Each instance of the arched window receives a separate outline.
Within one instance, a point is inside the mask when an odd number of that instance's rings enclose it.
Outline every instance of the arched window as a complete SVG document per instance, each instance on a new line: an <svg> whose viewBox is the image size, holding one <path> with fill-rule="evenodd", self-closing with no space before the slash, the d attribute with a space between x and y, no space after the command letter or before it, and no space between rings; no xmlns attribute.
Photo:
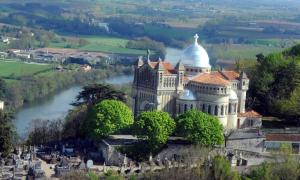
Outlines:
<svg viewBox="0 0 300 180"><path fill-rule="evenodd" d="M217 117L218 114L218 106L216 104L214 112Z"/></svg>
<svg viewBox="0 0 300 180"><path fill-rule="evenodd" d="M183 74L184 73L180 73L180 84L182 84L183 80L183 76L182 78Z"/></svg>
<svg viewBox="0 0 300 180"><path fill-rule="evenodd" d="M202 111L205 112L205 104L203 104L202 107Z"/></svg>
<svg viewBox="0 0 300 180"><path fill-rule="evenodd" d="M162 83L163 79L162 73L160 73L160 83Z"/></svg>
<svg viewBox="0 0 300 180"><path fill-rule="evenodd" d="M208 114L211 114L211 105L209 105L208 108Z"/></svg>
<svg viewBox="0 0 300 180"><path fill-rule="evenodd" d="M224 115L224 106L222 104L221 109L221 115Z"/></svg>
<svg viewBox="0 0 300 180"><path fill-rule="evenodd" d="M232 106L230 102L229 105L228 112L231 113L232 111Z"/></svg>
<svg viewBox="0 0 300 180"><path fill-rule="evenodd" d="M187 104L185 104L184 107L184 112L188 111L187 110Z"/></svg>

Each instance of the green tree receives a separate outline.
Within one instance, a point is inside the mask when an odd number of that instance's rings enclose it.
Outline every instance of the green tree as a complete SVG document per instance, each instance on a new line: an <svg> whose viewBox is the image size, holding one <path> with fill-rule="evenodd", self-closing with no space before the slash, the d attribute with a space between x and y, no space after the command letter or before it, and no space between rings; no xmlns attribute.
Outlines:
<svg viewBox="0 0 300 180"><path fill-rule="evenodd" d="M280 108L281 104L285 104L287 109L291 109L288 102L293 94L299 86L300 82L300 74L299 57L288 56L284 56L283 53L274 53L267 56L257 55L257 66L250 75L250 85L249 94L250 98L256 101L248 104L253 104L253 108L263 114L269 115L278 116L288 119L292 119L296 116L290 114L281 107Z"/></svg>
<svg viewBox="0 0 300 180"><path fill-rule="evenodd" d="M78 105L86 104L90 106L92 106L102 101L102 100L109 99L118 100L124 102L126 102L126 94L122 92L117 90L110 85L104 84L95 84L87 86L86 85L83 89L83 91L81 91L77 97L77 101L74 105L80 106Z"/></svg>
<svg viewBox="0 0 300 180"><path fill-rule="evenodd" d="M285 162L282 162L282 156L280 161L276 163L271 163L265 162L258 166L253 168L250 173L245 176L250 178L253 180L265 180L282 179L296 180L300 178L300 166L297 158L288 158L283 161Z"/></svg>
<svg viewBox="0 0 300 180"><path fill-rule="evenodd" d="M290 98L281 100L276 100L274 103L274 105L275 111L280 112L281 115L287 115L293 119L297 120L298 122L298 127L300 124L299 125L300 121L300 87L299 87L291 94Z"/></svg>
<svg viewBox="0 0 300 180"><path fill-rule="evenodd" d="M90 113L90 115L87 121L87 125L86 130L92 137L104 137L117 132L125 128L128 128L132 123L133 125L133 116L132 112L128 106L122 102L121 101L113 100L104 100L99 103L95 105L95 106Z"/></svg>
<svg viewBox="0 0 300 180"><path fill-rule="evenodd" d="M152 111L146 112L146 111L141 113L135 121L134 125L133 126L133 134L137 136L140 139L145 140L148 142L151 149L155 150L159 148L167 142L169 136L173 131L175 128L175 124L174 120L170 117L168 113L164 112L156 111Z"/></svg>
<svg viewBox="0 0 300 180"><path fill-rule="evenodd" d="M192 142L194 144L198 144L208 146L218 145L223 144L224 140L223 131L223 127L220 123L218 119L218 118L196 110L190 110L183 114L182 114L176 118L177 128L176 130L177 134L186 138Z"/></svg>
<svg viewBox="0 0 300 180"><path fill-rule="evenodd" d="M7 85L5 81L1 78L0 79L0 100L4 100L7 94L6 95L7 91Z"/></svg>
<svg viewBox="0 0 300 180"><path fill-rule="evenodd" d="M232 172L230 163L225 157L221 156L215 156L212 163L212 167L213 175L215 180L239 180L241 179L239 173L235 171L233 171Z"/></svg>
<svg viewBox="0 0 300 180"><path fill-rule="evenodd" d="M248 176L250 178L253 180L270 180L273 178L271 177L272 171L272 167L270 163L267 163L266 162L262 163L262 164L258 166L253 169L252 170Z"/></svg>
<svg viewBox="0 0 300 180"><path fill-rule="evenodd" d="M12 118L8 113L4 113L6 112L0 110L0 151L2 154L2 156L8 156L11 151L13 147L14 140L16 135L15 134L14 128L12 122Z"/></svg>

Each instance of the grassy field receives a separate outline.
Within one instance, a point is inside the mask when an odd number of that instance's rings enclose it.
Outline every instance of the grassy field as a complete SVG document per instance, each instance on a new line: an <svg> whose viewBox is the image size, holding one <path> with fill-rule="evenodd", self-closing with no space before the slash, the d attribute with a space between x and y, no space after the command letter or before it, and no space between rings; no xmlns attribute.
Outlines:
<svg viewBox="0 0 300 180"><path fill-rule="evenodd" d="M30 64L15 60L2 60L4 59L0 60L0 77L7 79L15 79L23 76L34 75L41 73L47 72L52 70L52 66L50 65Z"/></svg>
<svg viewBox="0 0 300 180"><path fill-rule="evenodd" d="M79 37L88 41L88 44L82 47L71 47L78 49L86 51L103 52L108 53L125 54L142 55L146 54L146 51L142 50L141 50L126 48L126 45L129 40L127 39L114 37L100 36L81 36L83 37ZM51 42L50 47L63 48L67 47L68 43L69 42L65 42L63 43L52 43Z"/></svg>
<svg viewBox="0 0 300 180"><path fill-rule="evenodd" d="M283 50L282 48L270 46L261 45L241 44L223 45L219 44L215 44L209 48L214 55L216 57L222 59L229 59L233 60L240 59L247 59L251 60L256 59L256 55L260 53L262 53L266 55L270 53L277 52L279 52Z"/></svg>

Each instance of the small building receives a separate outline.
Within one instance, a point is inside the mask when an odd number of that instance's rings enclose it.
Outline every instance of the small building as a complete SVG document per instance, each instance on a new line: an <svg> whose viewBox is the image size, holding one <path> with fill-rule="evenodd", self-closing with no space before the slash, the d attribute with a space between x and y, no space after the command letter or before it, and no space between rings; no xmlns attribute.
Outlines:
<svg viewBox="0 0 300 180"><path fill-rule="evenodd" d="M280 134L281 133L275 134L268 134L266 135L266 139L264 145L266 153L267 152L277 151L280 150L281 146L285 144L287 145L291 145L293 153L296 154L300 154L300 134L286 134L288 133Z"/></svg>
<svg viewBox="0 0 300 180"><path fill-rule="evenodd" d="M1 37L1 39L2 43L6 44L10 44L10 38L8 37Z"/></svg>
<svg viewBox="0 0 300 180"><path fill-rule="evenodd" d="M102 140L101 141L98 145L98 149L100 152L102 157L106 164L107 165L120 165L120 163L123 163L124 159L126 159L125 155L121 154L117 149L118 147L122 147L129 146L134 144L138 141L136 137L129 135L112 135L107 138Z"/></svg>
<svg viewBox="0 0 300 180"><path fill-rule="evenodd" d="M8 53L6 52L0 52L0 58L4 58L8 57Z"/></svg>
<svg viewBox="0 0 300 180"><path fill-rule="evenodd" d="M10 56L22 59L29 59L33 56L32 55L29 51L26 51L18 49L9 49L8 52Z"/></svg>
<svg viewBox="0 0 300 180"><path fill-rule="evenodd" d="M260 128L262 125L262 115L261 115L255 111L251 110L252 111L247 111L243 113L239 113L238 116L237 127L240 128Z"/></svg>

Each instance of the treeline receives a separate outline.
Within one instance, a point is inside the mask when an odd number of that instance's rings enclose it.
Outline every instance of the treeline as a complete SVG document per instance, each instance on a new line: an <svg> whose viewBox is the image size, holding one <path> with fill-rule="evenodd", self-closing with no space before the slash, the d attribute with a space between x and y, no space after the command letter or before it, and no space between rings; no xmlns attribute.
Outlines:
<svg viewBox="0 0 300 180"><path fill-rule="evenodd" d="M140 19L116 17L108 18L105 20L109 25L110 30L115 33L121 36L132 37L130 38L139 37L147 37L173 47L183 48L186 44L187 41L191 39L195 32L195 29L179 28L175 28L168 25L154 22L150 22L142 21Z"/></svg>
<svg viewBox="0 0 300 180"><path fill-rule="evenodd" d="M172 27L164 23L159 23L154 18L150 21L145 18L125 17L110 17L102 20L108 24L108 26L99 25L92 15L87 12L76 11L76 9L69 10L66 8L63 9L58 6L50 6L42 5L39 3L26 3L24 4L7 4L5 5L12 9L5 15L0 17L0 22L3 23L19 26L23 26L40 29L51 30L57 32L68 34L85 35L115 35L128 38L147 37L156 41L161 42L167 45L182 48L185 46L187 41L196 33L197 29L193 28L188 28ZM57 7L55 11L55 7Z"/></svg>
<svg viewBox="0 0 300 180"><path fill-rule="evenodd" d="M52 42L61 42L64 40L54 33L49 31L38 29L32 29L28 28L11 26L7 25L4 25L0 27L0 36L7 37L11 40L9 44L3 44L0 48L0 50L4 51L10 48L17 49L28 49L36 47L38 47L42 48L47 46Z"/></svg>
<svg viewBox="0 0 300 180"><path fill-rule="evenodd" d="M13 109L21 107L25 103L31 102L39 98L41 98L55 92L55 91L69 87L75 84L85 84L91 82L96 82L100 80L122 74L127 72L128 73L131 71L130 68L119 66L111 66L107 68L99 70L94 70L84 73L80 71L71 71L59 72L55 73L45 76L28 76L22 77L19 81L9 84L5 85L4 96L4 100L7 102L8 106L13 108Z"/></svg>
<svg viewBox="0 0 300 180"><path fill-rule="evenodd" d="M248 106L256 110L264 115L270 115L283 118L289 120L299 120L300 114L300 49L300 45L297 45L281 53L275 53L265 56L261 54L257 55L257 65L253 69L249 71L250 80L250 86L248 102Z"/></svg>
<svg viewBox="0 0 300 180"><path fill-rule="evenodd" d="M40 16L23 12L15 12L17 13L12 13L7 16L0 18L0 22L19 26L25 26L35 28L41 28L41 27L46 30L54 30L57 32L73 34L86 35L93 35L106 34L107 30L103 27L98 26L90 24L91 23L81 21L79 18L69 19L61 18L59 14L55 16L51 15L44 17L45 16Z"/></svg>
<svg viewBox="0 0 300 180"><path fill-rule="evenodd" d="M165 58L166 53L166 49L163 43L162 43L155 41L152 40L148 38L139 38L137 39L128 41L127 45L126 43L126 48L136 49L140 49L143 50L148 49L154 51L156 56L159 56L154 58L155 59L157 59L159 57L163 59Z"/></svg>
<svg viewBox="0 0 300 180"><path fill-rule="evenodd" d="M9 4L5 4L2 6L9 8L8 15L0 17L0 22L20 26L25 26L38 29L41 28L48 30L53 30L57 32L66 33L78 34L85 35L97 35L106 33L106 28L98 26L92 24L90 19L87 14L76 10L69 6L70 10L62 7L61 4L33 3L11 3Z"/></svg>

